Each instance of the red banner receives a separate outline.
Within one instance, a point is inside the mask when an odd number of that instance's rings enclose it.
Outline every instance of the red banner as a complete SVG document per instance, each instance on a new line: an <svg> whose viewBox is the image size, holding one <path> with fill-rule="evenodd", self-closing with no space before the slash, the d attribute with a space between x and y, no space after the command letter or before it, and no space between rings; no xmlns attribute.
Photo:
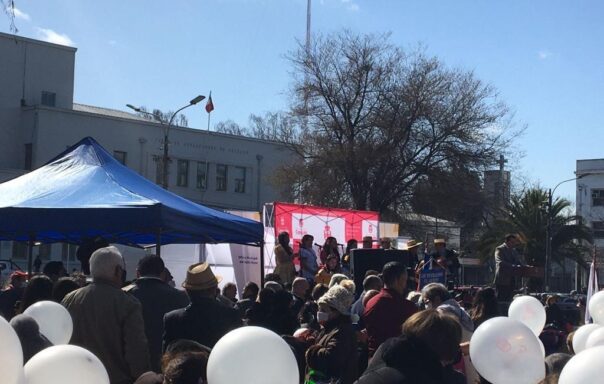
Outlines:
<svg viewBox="0 0 604 384"><path fill-rule="evenodd" d="M324 244L326 237L335 237L340 244L345 244L349 240L354 239L361 243L363 237L370 236L374 239L378 239L378 228L379 216L378 212L348 210L282 203L274 203L275 238L282 232L288 232L296 250L298 243L305 234L313 235L315 243Z"/></svg>

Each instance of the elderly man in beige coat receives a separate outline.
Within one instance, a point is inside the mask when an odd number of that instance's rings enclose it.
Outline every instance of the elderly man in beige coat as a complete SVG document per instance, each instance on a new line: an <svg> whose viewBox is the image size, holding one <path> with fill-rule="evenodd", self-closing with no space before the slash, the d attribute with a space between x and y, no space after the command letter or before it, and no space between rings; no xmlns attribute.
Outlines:
<svg viewBox="0 0 604 384"><path fill-rule="evenodd" d="M515 249L520 243L515 234L508 234L505 238L505 242L496 248L494 255L496 266L495 278L494 283L496 287L499 301L511 301L513 290L513 277L512 272L514 266L524 265L519 254Z"/></svg>
<svg viewBox="0 0 604 384"><path fill-rule="evenodd" d="M72 292L65 297L62 303L71 314L74 326L71 343L87 349L99 358L107 370L112 384L131 384L143 373L150 370L149 352L143 323L141 304L135 297L121 290L125 269L123 258L115 246L98 249L92 255L90 261L90 270L93 280L92 284Z"/></svg>

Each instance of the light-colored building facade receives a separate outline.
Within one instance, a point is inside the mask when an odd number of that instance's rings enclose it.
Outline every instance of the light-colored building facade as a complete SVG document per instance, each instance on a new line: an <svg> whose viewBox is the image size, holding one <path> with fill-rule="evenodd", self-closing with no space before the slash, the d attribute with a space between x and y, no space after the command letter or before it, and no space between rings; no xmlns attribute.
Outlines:
<svg viewBox="0 0 604 384"><path fill-rule="evenodd" d="M0 33L0 183L39 167L86 136L91 136L124 164L150 180L161 184L163 146L165 126L130 113L74 103L74 73L76 49L21 37ZM270 177L278 166L294 159L294 154L285 146L279 143L182 127L171 127L169 131L169 190L193 201L216 208L247 211L261 211L264 203L279 200L279 193L271 184ZM10 244L0 246L0 259L23 254ZM72 254L72 250L62 252L65 259L65 252Z"/></svg>
<svg viewBox="0 0 604 384"><path fill-rule="evenodd" d="M577 213L582 219L584 224L591 228L597 255L597 262L599 270L599 282L602 282L604 278L604 248L604 159L587 159L585 160L577 160L576 167L576 175L578 178L576 181L576 207ZM583 271L582 285L585 286L587 282L587 274ZM591 255L586 255L587 259Z"/></svg>

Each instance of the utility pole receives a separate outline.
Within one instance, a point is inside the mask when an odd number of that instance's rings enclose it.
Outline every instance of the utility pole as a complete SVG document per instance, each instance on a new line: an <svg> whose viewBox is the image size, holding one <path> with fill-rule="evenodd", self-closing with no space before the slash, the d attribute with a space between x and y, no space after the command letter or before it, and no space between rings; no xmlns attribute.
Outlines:
<svg viewBox="0 0 604 384"><path fill-rule="evenodd" d="M546 240L545 275L544 282L545 288L545 292L549 292L550 271L551 255L551 243L552 209L552 205L553 201L552 196L552 190L548 189L547 195L548 201L547 199L546 224Z"/></svg>
<svg viewBox="0 0 604 384"><path fill-rule="evenodd" d="M558 187L562 184L568 182L581 179L582 178L590 175L593 173L585 173L573 178L559 182L553 189L549 189L547 195L546 220L546 237L545 268L544 279L545 291L548 292L550 287L550 273L552 252L552 248L551 246L553 234L552 231L552 222L553 216L552 212L553 200L553 195Z"/></svg>

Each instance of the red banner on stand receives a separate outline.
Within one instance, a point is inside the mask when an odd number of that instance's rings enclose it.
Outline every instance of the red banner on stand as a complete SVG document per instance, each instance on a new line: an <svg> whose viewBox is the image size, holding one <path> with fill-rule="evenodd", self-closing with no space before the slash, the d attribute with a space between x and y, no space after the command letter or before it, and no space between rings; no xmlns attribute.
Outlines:
<svg viewBox="0 0 604 384"><path fill-rule="evenodd" d="M363 237L370 236L375 240L379 238L378 228L379 216L378 212L338 209L276 202L274 206L274 218L275 238L282 232L288 232L296 250L301 239L306 233L312 235L316 243L322 244L327 237L335 237L340 244L345 244L349 240L354 239L361 243Z"/></svg>

